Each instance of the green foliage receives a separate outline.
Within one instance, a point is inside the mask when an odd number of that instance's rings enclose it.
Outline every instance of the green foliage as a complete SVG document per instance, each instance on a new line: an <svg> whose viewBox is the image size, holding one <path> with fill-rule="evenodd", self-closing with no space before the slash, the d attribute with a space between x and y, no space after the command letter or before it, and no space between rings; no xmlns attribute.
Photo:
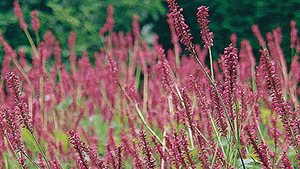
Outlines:
<svg viewBox="0 0 300 169"><path fill-rule="evenodd" d="M159 15L165 15L166 11L161 2L163 0L117 0L119 1L111 0L98 1L88 0L83 1L77 0L47 0L43 1L33 0L19 0L24 16L24 18L29 27L29 30L35 39L34 33L30 26L31 18L30 12L35 9L35 10L39 11L38 19L39 17L41 25L40 31L40 35L43 35L47 30L51 30L56 37L56 39L60 41L62 49L63 61L68 60L69 55L67 42L70 31L75 31L77 37L75 50L80 53L85 50L89 51L90 54L99 49L101 43L99 37L97 36L100 28L105 24L107 13L106 9L110 3L114 6L115 27L114 28L115 31L127 31L132 30L132 18L133 14L138 14L141 22L149 17L158 20ZM20 30L18 21L13 12L13 1L2 1L0 7L1 11L0 16L0 28L7 42L15 49L20 46L29 46L24 33ZM4 53L1 47L0 54L0 64L2 61Z"/></svg>
<svg viewBox="0 0 300 169"><path fill-rule="evenodd" d="M68 135L65 133L59 130L55 130L55 140L56 142L60 142L61 141L63 145L63 149L66 153L68 151L69 145Z"/></svg>
<svg viewBox="0 0 300 169"><path fill-rule="evenodd" d="M290 21L293 20L300 24L300 1L296 0L288 0L283 2L276 0L257 0L253 1L247 0L240 1L230 0L219 0L215 1L207 0L195 0L189 1L181 0L177 0L178 4L184 9L183 12L186 22L190 27L192 36L194 37L193 42L198 43L203 45L200 33L200 26L197 22L196 12L197 14L197 8L203 5L208 6L210 11L208 19L212 22L209 23L210 30L214 33L214 47L212 48L214 59L218 58L219 54L223 54L223 49L228 46L230 42L229 40L232 33L236 33L238 37L237 47L243 38L250 41L256 58L260 57L259 49L261 49L257 42L256 38L251 31L251 26L257 24L259 27L263 36L267 33L278 27L281 27L283 35L282 47L287 58L287 63L291 62L291 53L289 49L290 41ZM155 23L153 31L159 35L161 43L168 48L172 48L171 43L171 37L169 32L167 33L169 29L168 24L164 21L168 18L165 16ZM163 6L167 7L166 1ZM300 28L297 24L298 29Z"/></svg>
<svg viewBox="0 0 300 169"><path fill-rule="evenodd" d="M72 104L73 100L71 96L68 96L67 99L62 102L58 105L58 110L65 110Z"/></svg>
<svg viewBox="0 0 300 169"><path fill-rule="evenodd" d="M39 152L39 151L38 147L37 147L33 137L32 136L29 130L25 128L24 127L21 131L21 134L22 138L26 144L26 145L29 149L35 153Z"/></svg>

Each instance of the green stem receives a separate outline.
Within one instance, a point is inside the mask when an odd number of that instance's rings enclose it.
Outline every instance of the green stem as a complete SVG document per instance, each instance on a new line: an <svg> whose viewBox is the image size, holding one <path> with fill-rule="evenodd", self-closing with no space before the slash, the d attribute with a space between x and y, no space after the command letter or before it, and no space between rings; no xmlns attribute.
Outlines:
<svg viewBox="0 0 300 169"><path fill-rule="evenodd" d="M198 58L196 54L193 55L196 60L207 77L214 88L219 98L221 103L224 110L229 123L231 131L232 131L232 134L234 138L234 140L236 140L236 136L235 134L233 125L231 121L225 105L217 88L215 83L214 82L208 74L204 67ZM242 159L242 157L239 149L238 148L238 152L241 159ZM243 168L246 168L244 164L243 162Z"/></svg>
<svg viewBox="0 0 300 169"><path fill-rule="evenodd" d="M21 73L22 75L23 76L30 87L33 93L33 95L35 95L35 91L33 85L25 71L18 62L17 59L16 59L12 57L11 56L13 63Z"/></svg>
<svg viewBox="0 0 300 169"><path fill-rule="evenodd" d="M130 98L128 94L119 83L118 81L118 84L121 89L127 98L133 106L134 106L137 113L139 117L142 121L142 122L150 133L154 136L156 137L156 138L167 152L170 156L170 153L168 149L162 141L158 136L149 126L145 120L142 114L142 113L138 107L136 103L135 104L131 98Z"/></svg>
<svg viewBox="0 0 300 169"><path fill-rule="evenodd" d="M36 143L44 159L46 163L48 168L51 169L50 165L42 149L35 136L31 130L30 132Z"/></svg>
<svg viewBox="0 0 300 169"><path fill-rule="evenodd" d="M239 110L239 105L238 107L237 101L233 92L232 93L232 94L236 108L236 126L237 138L236 142L238 143L237 150L238 148L238 151L243 167L246 168L244 162L244 161L241 154L240 149L241 149L240 144L240 139L239 124L239 118L238 114Z"/></svg>
<svg viewBox="0 0 300 169"><path fill-rule="evenodd" d="M19 158L17 154L13 148L12 144L11 143L8 138L7 138L5 134L4 135L4 136L6 139L10 147L14 154L16 159L18 159ZM21 168L20 165L19 168ZM3 131L3 133L4 133L4 132Z"/></svg>
<svg viewBox="0 0 300 169"><path fill-rule="evenodd" d="M221 141L220 137L218 133L217 128L214 122L212 117L210 116L209 116L213 125L213 128L218 140L218 143L223 153L225 160L226 162L227 160L227 158L226 158L224 149L222 144Z"/></svg>
<svg viewBox="0 0 300 169"><path fill-rule="evenodd" d="M37 56L39 60L39 55L36 47L31 36L30 35L28 31L28 29L25 29L24 31L29 42L35 56L36 58Z"/></svg>
<svg viewBox="0 0 300 169"><path fill-rule="evenodd" d="M214 155L212 161L212 162L210 166L210 168L213 168L214 163L215 163L217 152L217 148L216 146Z"/></svg>
<svg viewBox="0 0 300 169"><path fill-rule="evenodd" d="M194 126L195 130L199 133L197 134L201 134L200 135L204 140L206 143L210 143L209 142L201 132L196 126Z"/></svg>
<svg viewBox="0 0 300 169"><path fill-rule="evenodd" d="M214 74L213 67L213 63L212 54L211 47L209 44L208 49L210 60L210 66L211 70L210 68L211 72L211 78L214 83Z"/></svg>
<svg viewBox="0 0 300 169"><path fill-rule="evenodd" d="M40 38L38 33L34 34L36 35L36 43L39 48L40 41Z"/></svg>
<svg viewBox="0 0 300 169"><path fill-rule="evenodd" d="M23 155L27 157L26 158L30 160L33 165L37 168L41 168L27 155L24 151L23 154Z"/></svg>

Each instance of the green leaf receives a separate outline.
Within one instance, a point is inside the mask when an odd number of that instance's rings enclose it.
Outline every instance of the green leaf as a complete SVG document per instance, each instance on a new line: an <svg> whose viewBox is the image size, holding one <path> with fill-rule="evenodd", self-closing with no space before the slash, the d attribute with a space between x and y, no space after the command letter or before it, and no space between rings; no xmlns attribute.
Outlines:
<svg viewBox="0 0 300 169"><path fill-rule="evenodd" d="M58 109L61 110L66 110L73 102L73 100L71 96L68 96L67 99L62 102L58 105Z"/></svg>
<svg viewBox="0 0 300 169"><path fill-rule="evenodd" d="M22 128L21 130L21 134L22 138L26 144L27 147L34 152L37 152L35 153L39 152L39 150L34 139L31 134L29 130L25 128Z"/></svg>
<svg viewBox="0 0 300 169"><path fill-rule="evenodd" d="M271 113L271 111L267 109L261 109L261 115L263 124L266 124L267 120Z"/></svg>
<svg viewBox="0 0 300 169"><path fill-rule="evenodd" d="M59 130L56 130L55 133L55 141L57 142L61 141L63 144L63 149L66 153L68 150L68 146L69 142L68 139L68 135L65 133Z"/></svg>

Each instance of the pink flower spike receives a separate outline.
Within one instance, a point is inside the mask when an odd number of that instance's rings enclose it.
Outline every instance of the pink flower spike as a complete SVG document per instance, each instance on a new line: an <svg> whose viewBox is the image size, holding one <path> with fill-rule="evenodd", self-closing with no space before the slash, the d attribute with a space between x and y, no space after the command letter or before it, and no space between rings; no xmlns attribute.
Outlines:
<svg viewBox="0 0 300 169"><path fill-rule="evenodd" d="M72 144L72 148L76 151L77 155L76 156L77 164L79 168L83 168L90 169L90 167L88 161L84 158L87 156L83 153L85 152L87 148L85 142L82 141L79 136L74 130L70 130L68 133L69 137L67 138L69 139L71 144Z"/></svg>
<svg viewBox="0 0 300 169"><path fill-rule="evenodd" d="M204 43L205 43L204 47L209 47L213 46L213 33L208 31L210 31L208 24L210 21L206 18L209 16L208 12L210 7L202 6L198 8L198 13L196 14L198 18L198 22L201 26L201 30L200 32Z"/></svg>
<svg viewBox="0 0 300 169"><path fill-rule="evenodd" d="M40 21L38 17L36 16L40 13L38 11L34 10L31 12L32 17L33 17L31 21L32 28L36 34L37 34L40 28Z"/></svg>
<svg viewBox="0 0 300 169"><path fill-rule="evenodd" d="M28 112L30 112L27 104L24 100L19 88L20 88L20 84L19 77L15 75L15 73L10 70L9 71L5 76L6 82L6 83L8 87L11 91L14 98L14 105L16 106L16 110L20 112L20 124L24 124L23 127L28 129L31 133L33 129L32 126L32 119Z"/></svg>
<svg viewBox="0 0 300 169"><path fill-rule="evenodd" d="M182 37L181 38L180 42L186 46L186 50L188 50L191 54L192 56L196 56L196 53L194 45L192 42L192 39L189 27L185 22L185 20L182 14L180 13L184 10L182 8L178 9L179 7L175 1L176 0L169 0L167 1L169 5L168 4L169 12L170 12L167 16L170 18L172 18L172 20L175 26L176 32L178 37Z"/></svg>
<svg viewBox="0 0 300 169"><path fill-rule="evenodd" d="M296 27L296 22L292 20L290 23L291 29L291 34L290 32L291 36L291 42L290 47L291 49L295 48L295 44L298 38L297 35L298 35L298 31Z"/></svg>
<svg viewBox="0 0 300 169"><path fill-rule="evenodd" d="M27 25L25 21L24 20L22 10L19 4L19 1L16 1L12 4L14 4L14 12L17 17L19 21L20 27L23 31L27 29L28 26Z"/></svg>
<svg viewBox="0 0 300 169"><path fill-rule="evenodd" d="M109 5L107 9L108 14L107 15L106 22L103 27L99 30L99 36L100 38L106 33L113 30L115 21L113 15L114 14L114 10L113 5Z"/></svg>
<svg viewBox="0 0 300 169"><path fill-rule="evenodd" d="M140 31L139 16L136 14L134 14L132 18L133 18L133 24L132 22L133 31L134 39L137 40L139 39L140 35Z"/></svg>
<svg viewBox="0 0 300 169"><path fill-rule="evenodd" d="M259 29L258 25L254 25L251 27L252 31L258 40L259 41L259 45L264 48L266 48L266 43L261 34Z"/></svg>

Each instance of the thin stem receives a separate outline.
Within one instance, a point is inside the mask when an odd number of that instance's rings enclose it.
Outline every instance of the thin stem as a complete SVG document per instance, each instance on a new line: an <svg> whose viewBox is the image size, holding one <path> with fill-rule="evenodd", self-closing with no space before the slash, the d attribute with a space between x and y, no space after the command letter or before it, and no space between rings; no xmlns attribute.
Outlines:
<svg viewBox="0 0 300 169"><path fill-rule="evenodd" d="M206 71L204 67L200 61L195 53L193 54L195 55L193 55L196 60L204 72L207 77L214 88L220 100L225 112L227 118L230 125L230 127L232 131L232 135L234 136L234 140L236 140L236 136L235 134L233 125L231 121L225 105L217 88L215 83L214 82L210 77ZM241 154L239 148L238 151L240 157L242 161L243 167L244 169L246 168L244 163L243 162Z"/></svg>
<svg viewBox="0 0 300 169"><path fill-rule="evenodd" d="M211 78L214 83L214 76L213 63L212 54L211 47L209 44L208 49L210 59L210 63L211 77Z"/></svg>
<svg viewBox="0 0 300 169"><path fill-rule="evenodd" d="M28 155L24 152L23 151L23 155L26 156L27 159L31 161L31 162L36 168L40 168Z"/></svg>
<svg viewBox="0 0 300 169"><path fill-rule="evenodd" d="M13 63L21 73L22 75L23 76L30 87L30 88L32 91L33 95L35 95L35 91L33 85L25 71L14 57L11 57L13 62Z"/></svg>
<svg viewBox="0 0 300 169"><path fill-rule="evenodd" d="M142 122L150 133L154 136L156 137L156 138L167 152L170 156L170 153L168 149L162 141L158 136L149 126L145 120L141 112L136 103L135 104L131 98L130 98L128 94L119 83L118 81L118 84L121 89L127 98L133 106L134 106L137 113L139 117L142 121Z"/></svg>
<svg viewBox="0 0 300 169"><path fill-rule="evenodd" d="M240 150L241 146L240 148L240 138L239 123L239 118L238 114L239 110L239 106L238 106L236 98L233 92L232 93L232 94L236 108L236 128L237 138L236 142L238 143L237 150L238 148L238 152L243 166L245 168L244 160L243 160Z"/></svg>
<svg viewBox="0 0 300 169"><path fill-rule="evenodd" d="M206 143L210 143L209 142L201 132L196 126L194 126L195 130L199 133L197 134L201 134L200 135L204 140ZM193 125L194 125L194 124L193 123Z"/></svg>
<svg viewBox="0 0 300 169"><path fill-rule="evenodd" d="M214 132L216 133L217 138L219 146L220 146L225 158L225 161L227 161L227 158L226 158L224 149L222 144L221 141L219 134L217 130L217 128L214 122L212 117L210 116L209 116L213 125Z"/></svg>
<svg viewBox="0 0 300 169"><path fill-rule="evenodd" d="M7 138L5 134L3 134L7 141L10 147L14 154L16 159L18 159L19 158L17 154L13 148L12 144L11 143L8 138ZM20 165L19 168L21 168ZM4 133L4 132L3 131L3 133Z"/></svg>
<svg viewBox="0 0 300 169"><path fill-rule="evenodd" d="M211 78L208 74L204 67L196 55L194 55L194 57L202 69L209 80L211 84L214 88L219 98L223 108L227 117L228 121L230 125L231 130L233 134L234 138L236 138L236 137L234 133L234 129L233 125L231 121L228 113L224 102L223 103L223 99L222 99L220 94L217 88L215 83L213 82Z"/></svg>
<svg viewBox="0 0 300 169"><path fill-rule="evenodd" d="M47 159L46 158L46 157L42 149L35 136L33 133L33 132L30 131L30 132L36 143L44 159L46 163L48 168L51 169L50 165Z"/></svg>
<svg viewBox="0 0 300 169"><path fill-rule="evenodd" d="M34 34L36 35L36 43L39 48L40 41L40 37L38 33Z"/></svg>
<svg viewBox="0 0 300 169"><path fill-rule="evenodd" d="M19 158L17 154L13 148L11 143L8 138L7 138L5 134L4 135L4 136L6 139L11 149L12 149L14 154L17 160ZM28 155L24 152L19 152L22 153L24 155L25 155L26 158L30 161L31 161L31 162L36 168L40 168ZM21 168L20 165L19 168Z"/></svg>
<svg viewBox="0 0 300 169"><path fill-rule="evenodd" d="M165 142L166 130L164 130L163 135L163 143L165 146ZM160 160L162 160L161 163L161 168L164 168L164 162L165 162L163 158ZM163 146L162 152L166 151L165 150Z"/></svg>
<svg viewBox="0 0 300 169"><path fill-rule="evenodd" d="M212 161L212 162L210 166L210 168L213 168L214 163L215 163L217 152L217 148L216 146L214 155Z"/></svg>
<svg viewBox="0 0 300 169"><path fill-rule="evenodd" d="M29 42L35 56L36 57L39 59L40 58L36 47L31 36L30 35L28 31L28 29L25 29L24 31Z"/></svg>

